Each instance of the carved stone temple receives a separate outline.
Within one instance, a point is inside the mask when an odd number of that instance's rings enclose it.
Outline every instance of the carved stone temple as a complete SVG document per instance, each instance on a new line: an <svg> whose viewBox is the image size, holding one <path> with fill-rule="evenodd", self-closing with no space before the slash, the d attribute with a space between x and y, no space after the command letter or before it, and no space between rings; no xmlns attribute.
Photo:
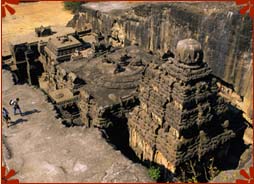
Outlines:
<svg viewBox="0 0 254 184"><path fill-rule="evenodd" d="M175 173L181 165L191 160L201 161L219 157L226 154L229 140L234 137L233 131L228 129L230 123L226 118L227 109L222 97L218 97L218 89L216 83L216 79L211 75L211 71L207 64L203 60L203 52L200 43L192 39L186 39L178 42L176 50L176 57L167 59L167 61L160 65L152 63L147 68L138 90L139 94L140 105L134 108L130 115L128 124L130 136L130 145L141 160L156 163L163 166L168 170Z"/></svg>
<svg viewBox="0 0 254 184"><path fill-rule="evenodd" d="M221 160L226 156L229 149L230 140L236 136L229 121L228 105L220 94L218 79L214 77L207 63L203 62L203 51L200 43L192 39L187 39L179 41L174 52L165 54L161 57L157 53L149 52L136 45L120 47L114 47L105 43L105 39L94 33L76 33L71 30L50 35L46 28L36 29L36 34L27 42L21 42L10 44L14 62L10 66L13 72L27 80L29 84L37 84L54 105L65 126L79 125L87 127L95 127L108 130L113 127L119 127L114 131L119 133L121 141L126 140L123 144L127 144L144 163L151 164L156 164L164 168L165 178L181 175L182 168L186 168L190 161L200 164L208 165L209 159ZM34 67L38 70L37 64L41 67L41 71L33 71ZM20 56L22 49L26 52L25 56Z"/></svg>
<svg viewBox="0 0 254 184"><path fill-rule="evenodd" d="M26 84L41 91L46 96L44 100L50 103L48 111L54 111L56 121L63 130L54 130L57 136L65 136L64 132L81 132L87 134L89 128L98 130L106 142L118 153L125 156L129 161L146 166L148 173L157 177L149 176L158 182L215 182L220 181L227 182L236 181L233 172L239 174L240 169L247 169L251 166L253 157L253 77L252 30L252 20L249 16L243 17L233 3L221 3L141 2L130 3L126 2L82 2L70 21L65 26L57 25L42 25L25 34L26 30L22 30L14 38L14 34L6 34L8 39L4 38L2 61L2 68L11 71L14 84ZM74 139L89 143L86 149L103 159L102 165L109 162L100 155L105 156L114 163L107 173L102 172L91 179L113 175L110 171L117 170L119 160L106 153L90 151L97 146L85 138L78 137ZM91 164L90 156L83 160L76 153L72 157ZM70 145L66 144L63 156L69 155ZM43 143L51 145L56 141L46 139ZM129 183L126 172L121 172L119 176L124 176ZM38 114L49 119L46 111ZM44 121L46 128L51 128L50 122ZM7 132L6 137L13 131L11 127ZM34 103L32 109L25 107L29 111L36 107ZM23 101L19 94L21 106ZM95 172L87 165L88 170ZM129 168L123 168L128 172ZM78 149L83 153L82 148Z"/></svg>

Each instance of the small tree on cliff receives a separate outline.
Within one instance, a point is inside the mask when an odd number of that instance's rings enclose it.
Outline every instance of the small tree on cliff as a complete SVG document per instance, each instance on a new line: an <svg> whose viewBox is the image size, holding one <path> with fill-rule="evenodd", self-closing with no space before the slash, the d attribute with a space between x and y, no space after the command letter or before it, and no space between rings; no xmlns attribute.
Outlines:
<svg viewBox="0 0 254 184"><path fill-rule="evenodd" d="M151 166L148 170L148 175L149 175L151 179L153 179L157 181L160 177L161 173L160 172L160 168L158 167Z"/></svg>

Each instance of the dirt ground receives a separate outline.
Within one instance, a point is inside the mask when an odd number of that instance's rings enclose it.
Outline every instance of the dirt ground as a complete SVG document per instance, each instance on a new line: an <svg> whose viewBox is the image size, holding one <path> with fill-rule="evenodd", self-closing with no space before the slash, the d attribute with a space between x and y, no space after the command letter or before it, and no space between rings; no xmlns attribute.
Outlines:
<svg viewBox="0 0 254 184"><path fill-rule="evenodd" d="M73 16L70 11L64 10L63 2L59 1L52 2L52 1L48 2L42 1L41 2L21 3L17 5L11 5L17 12L13 15L8 15L2 19L2 32L3 50L3 54L8 53L8 43L9 39L14 38L17 34L19 35L26 34L30 32L34 31L34 28L42 25L44 26L53 25L66 25L67 23Z"/></svg>
<svg viewBox="0 0 254 184"><path fill-rule="evenodd" d="M98 129L93 128L75 127L67 128L62 125L61 120L56 118L56 113L52 105L46 101L46 97L39 89L26 85L13 85L10 72L3 70L3 107L7 108L12 119L13 124L9 128L3 123L2 135L3 139L3 162L9 169L13 169L18 173L12 178L16 178L23 182L149 182L153 181L148 176L147 170L144 167L129 160L107 143ZM23 116L18 115L14 116L11 107L8 103L10 99L14 99L20 97L20 106L23 112Z"/></svg>

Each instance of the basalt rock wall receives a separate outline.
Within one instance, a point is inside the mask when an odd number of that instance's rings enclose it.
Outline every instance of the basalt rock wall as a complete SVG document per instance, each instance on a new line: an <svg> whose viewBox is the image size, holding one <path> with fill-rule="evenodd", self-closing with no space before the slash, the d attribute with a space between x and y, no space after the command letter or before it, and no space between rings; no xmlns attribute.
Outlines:
<svg viewBox="0 0 254 184"><path fill-rule="evenodd" d="M91 27L94 32L100 33L105 37L107 42L117 46L124 46L132 44L137 44L141 47L151 51L159 53L162 55L169 50L170 52L175 53L175 47L178 41L190 37L199 41L202 45L204 52L204 61L208 63L215 75L233 86L234 90L243 97L243 101L244 105L242 109L251 117L252 115L252 74L251 47L252 24L250 18L246 16L244 17L238 13L239 9L234 3L226 3L147 3L121 5L127 8L114 8L110 10L104 8L102 3L100 8L91 6L91 3L84 4L81 9L68 24L80 31Z"/></svg>

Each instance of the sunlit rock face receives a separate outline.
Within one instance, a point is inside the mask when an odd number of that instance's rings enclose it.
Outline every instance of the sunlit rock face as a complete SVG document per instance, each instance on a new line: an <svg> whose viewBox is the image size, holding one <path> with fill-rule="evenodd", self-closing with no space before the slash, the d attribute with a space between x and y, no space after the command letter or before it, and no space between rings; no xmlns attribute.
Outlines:
<svg viewBox="0 0 254 184"><path fill-rule="evenodd" d="M204 61L208 63L215 75L228 83L232 85L237 94L244 97L240 108L250 117L252 117L252 72L251 49L251 21L249 17L238 14L239 8L233 3L153 3L140 3L116 2L114 3L110 2L111 6L109 7L109 3L90 3L84 4L80 12L75 15L68 25L75 27L78 31L90 28L94 31L103 34L108 43L114 46L124 46L132 44L137 44L141 47L151 51L162 55L169 50L170 52L175 53L176 44L180 40L188 38L194 38L200 42L205 53Z"/></svg>

